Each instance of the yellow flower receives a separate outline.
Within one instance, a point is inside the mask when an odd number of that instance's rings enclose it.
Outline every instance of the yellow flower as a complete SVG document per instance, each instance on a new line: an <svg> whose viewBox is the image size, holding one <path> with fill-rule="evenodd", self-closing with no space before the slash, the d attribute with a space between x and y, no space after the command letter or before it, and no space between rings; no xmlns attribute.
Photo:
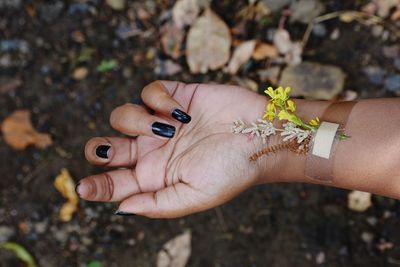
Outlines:
<svg viewBox="0 0 400 267"><path fill-rule="evenodd" d="M278 115L279 116L279 120L283 120L292 121L293 117L293 115L284 110L281 110Z"/></svg>
<svg viewBox="0 0 400 267"><path fill-rule="evenodd" d="M320 120L319 117L315 117L317 118L310 120L309 124L312 126L318 126L320 124Z"/></svg>
<svg viewBox="0 0 400 267"><path fill-rule="evenodd" d="M272 98L270 99L274 99L275 97L275 92L273 88L272 87L268 87L268 89L264 91L265 93L266 94Z"/></svg>
<svg viewBox="0 0 400 267"><path fill-rule="evenodd" d="M291 100L287 100L287 110L293 112L295 112L296 108L296 107L293 101Z"/></svg>
<svg viewBox="0 0 400 267"><path fill-rule="evenodd" d="M270 103L267 105L267 109L266 112L263 117L263 119L269 118L268 119L269 121L273 121L273 120L276 116L276 108L274 104L275 103Z"/></svg>

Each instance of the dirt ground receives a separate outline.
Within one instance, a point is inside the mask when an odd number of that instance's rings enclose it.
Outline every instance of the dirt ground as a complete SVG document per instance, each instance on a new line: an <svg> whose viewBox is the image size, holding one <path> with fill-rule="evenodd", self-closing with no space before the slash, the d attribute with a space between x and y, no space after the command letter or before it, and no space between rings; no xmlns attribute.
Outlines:
<svg viewBox="0 0 400 267"><path fill-rule="evenodd" d="M164 243L189 228L192 234L192 251L188 266L366 266L400 266L400 207L398 201L373 195L373 206L361 214L347 208L348 191L306 184L281 184L265 185L249 190L232 201L216 209L175 220L153 220L140 217L124 218L113 215L117 205L80 201L78 212L69 223L59 221L58 212L65 200L52 184L62 168L67 168L76 181L85 176L102 170L86 164L83 153L84 144L90 137L115 135L108 125L108 116L115 106L128 102L140 103L139 95L142 87L156 79L170 79L194 82L234 83L234 77L217 70L203 75L191 75L183 57L175 61L184 68L180 73L172 76L155 70L158 60L169 58L160 50L159 39L160 16L172 7L174 1L130 1L129 6L135 11L139 5L155 12L147 21L136 19L136 27L143 33L125 39L118 37L116 29L120 22L126 20L127 12L113 10L99 0L84 1L79 5L73 1L14 1L15 6L0 0L0 41L17 40L13 47L0 46L0 84L11 79L21 80L23 84L19 88L0 94L0 122L18 108L31 110L34 128L52 135L55 144L43 151L31 146L23 151L15 151L0 138L0 238L20 244L30 252L39 266L85 266L96 259L104 266L155 266L158 252ZM357 92L359 98L393 97L394 93L386 91L380 83L370 83L363 70L367 65L374 65L386 73L398 73L391 60L382 54L382 47L396 42L392 39L385 40L372 34L370 27L355 23L345 24L335 19L326 23L327 31L340 28L342 35L334 42L326 36L311 35L308 48L303 55L304 59L340 66L347 75L345 88ZM235 15L248 1L213 1L212 8L232 28L235 23ZM247 23L246 38L267 39L267 29L279 25L278 13L272 15L269 24ZM328 12L347 9L357 10L368 1L344 1L324 1ZM243 77L250 77L260 85L260 91L269 84L255 75L258 62L249 62L239 74ZM24 266L13 254L5 250L0 250L0 266ZM118 61L118 67L108 72L95 71L101 60L112 60ZM288 28L293 38L301 39L305 25L295 23ZM89 75L84 79L76 81L70 76L77 67L89 69ZM382 244L389 244L389 248L382 249Z"/></svg>

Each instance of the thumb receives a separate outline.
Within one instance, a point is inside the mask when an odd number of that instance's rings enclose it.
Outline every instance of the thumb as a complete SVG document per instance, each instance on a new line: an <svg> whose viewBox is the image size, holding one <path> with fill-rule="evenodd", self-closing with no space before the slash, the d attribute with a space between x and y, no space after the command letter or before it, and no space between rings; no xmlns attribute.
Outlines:
<svg viewBox="0 0 400 267"><path fill-rule="evenodd" d="M118 211L114 214L119 215L140 215L152 218L172 218L181 217L192 213L201 211L207 209L201 205L202 201L199 201L198 192L189 185L182 183L178 183L158 191L147 193L136 194L124 200L120 205Z"/></svg>

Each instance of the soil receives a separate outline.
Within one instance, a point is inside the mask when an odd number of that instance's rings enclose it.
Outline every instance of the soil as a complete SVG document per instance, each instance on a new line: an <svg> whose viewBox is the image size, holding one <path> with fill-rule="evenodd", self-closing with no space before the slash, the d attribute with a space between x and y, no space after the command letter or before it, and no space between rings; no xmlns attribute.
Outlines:
<svg viewBox="0 0 400 267"><path fill-rule="evenodd" d="M141 217L123 218L113 215L117 205L81 201L79 211L69 223L62 223L58 217L59 209L65 201L53 185L54 178L59 174L61 168L67 168L76 181L85 176L103 170L90 166L84 159L83 148L86 141L93 136L115 135L108 125L108 117L113 108L127 102L140 103L140 91L147 83L160 78L181 80L185 82L205 82L232 83L233 78L219 71L201 75L191 75L183 57L177 61L184 68L180 74L173 76L154 73L156 59L162 60L169 58L160 50L159 37L160 17L172 8L173 1L143 1L129 2L135 11L140 6L155 13L146 20L136 19L136 28L146 33L124 39L117 37L115 30L119 23L127 20L127 12L113 10L99 0L83 1L82 7L72 1L25 1L14 7L2 7L4 1L0 1L0 40L18 40L27 44L16 44L9 52L0 51L0 84L10 79L18 79L24 82L21 87L0 95L0 121L17 109L30 109L36 130L51 133L55 145L42 151L32 147L22 151L14 151L0 137L0 228L14 232L7 239L22 245L32 254L39 266L83 266L96 259L104 266L155 266L157 253L165 242L189 228L192 233L192 252L188 266L388 266L400 265L400 207L398 201L378 196L373 196L373 206L363 213L352 212L347 206L347 191L333 188L303 184L275 184L259 186L244 193L232 201L216 209L174 220L153 220ZM325 23L328 31L339 28L341 32L339 39L333 44L328 35L323 37L312 35L304 55L307 60L339 66L347 73L345 88L355 90L361 98L393 96L380 85L370 84L362 71L367 64L377 66L387 73L395 72L392 62L382 55L381 47L395 43L393 38L384 39L371 35L371 27L334 20ZM248 1L213 1L213 8L232 28L235 23L235 15ZM274 14L269 22L262 25L254 21L247 23L248 30L243 38L257 38L268 41L267 31L279 24L279 14ZM344 1L325 1L328 12L345 9L359 10L366 1ZM25 266L8 251L0 250L0 266ZM96 66L104 59L117 59L119 68L106 73L96 71ZM250 62L238 75L251 78L264 85L255 75L260 63ZM90 73L86 79L76 81L70 76L78 65L87 68ZM301 38L306 25L294 24L290 29L293 38ZM87 60L79 60L83 50L90 48L92 52ZM389 242L394 245L391 249L379 249L378 245ZM79 41L77 30L83 34L84 42ZM7 64L5 55L12 57L12 64Z"/></svg>

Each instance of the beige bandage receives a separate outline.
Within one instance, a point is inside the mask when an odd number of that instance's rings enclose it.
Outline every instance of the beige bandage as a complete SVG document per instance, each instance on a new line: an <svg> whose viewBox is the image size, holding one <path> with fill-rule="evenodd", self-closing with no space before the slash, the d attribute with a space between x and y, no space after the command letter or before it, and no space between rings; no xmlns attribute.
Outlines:
<svg viewBox="0 0 400 267"><path fill-rule="evenodd" d="M314 138L312 146L306 158L305 177L329 182L333 180L334 176L333 169L334 166L335 152L337 148L344 141L339 141L336 137L338 129L345 129L348 118L354 106L357 102L355 101L347 101L343 102L335 102L328 106L321 118L322 122Z"/></svg>

